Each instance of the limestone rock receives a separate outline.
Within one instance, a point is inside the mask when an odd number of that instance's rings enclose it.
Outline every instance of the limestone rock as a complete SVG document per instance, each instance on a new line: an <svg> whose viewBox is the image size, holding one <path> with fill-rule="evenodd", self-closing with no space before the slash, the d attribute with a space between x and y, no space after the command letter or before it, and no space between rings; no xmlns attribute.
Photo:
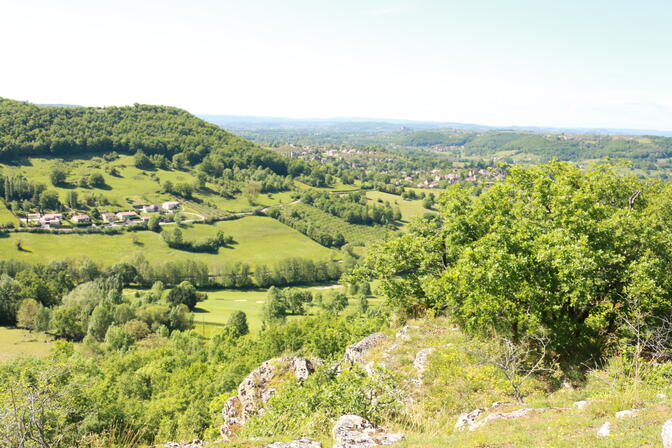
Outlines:
<svg viewBox="0 0 672 448"><path fill-rule="evenodd" d="M333 429L333 436L336 443L332 448L371 448L385 445L389 445L403 440L403 435L398 433L388 433L383 429L374 425L367 420L361 417L353 415L345 415L340 418Z"/></svg>
<svg viewBox="0 0 672 448"><path fill-rule="evenodd" d="M288 357L266 361L248 375L241 383L238 388L238 394L228 399L222 411L224 422L220 429L221 435L226 439L232 437L240 428L244 426L249 418L262 413L266 404L276 392L275 385L290 380L303 381L321 364L321 360L296 357Z"/></svg>
<svg viewBox="0 0 672 448"><path fill-rule="evenodd" d="M364 358L369 351L379 345L386 337L381 333L375 333L370 335L358 342L346 348L344 359L346 363L354 364L361 363Z"/></svg>
<svg viewBox="0 0 672 448"><path fill-rule="evenodd" d="M583 400L575 402L574 403L574 407L575 407L580 410L585 408L589 405L593 403L593 401L591 400Z"/></svg>
<svg viewBox="0 0 672 448"><path fill-rule="evenodd" d="M417 326L406 325L401 329L397 332L395 337L397 340L401 340L405 341L410 339L410 335L409 334L410 330L414 329L418 329L421 327Z"/></svg>
<svg viewBox="0 0 672 448"><path fill-rule="evenodd" d="M544 412L549 410L549 408L525 408L514 411L505 413L498 412L490 414L485 417L472 425L468 430L474 430L478 428L491 421L501 419L513 419L523 417L529 414L539 412Z"/></svg>
<svg viewBox="0 0 672 448"><path fill-rule="evenodd" d="M485 410L479 408L470 412L461 414L458 418L455 427L455 431L461 431L469 429L470 430L474 424L477 419Z"/></svg>
<svg viewBox="0 0 672 448"><path fill-rule="evenodd" d="M640 410L642 409L632 409L628 410L625 410L616 412L615 417L618 418L631 417L635 416L642 411Z"/></svg>
<svg viewBox="0 0 672 448"><path fill-rule="evenodd" d="M610 421L606 421L600 428L597 433L597 437L606 437L610 435L611 433Z"/></svg>
<svg viewBox="0 0 672 448"><path fill-rule="evenodd" d="M672 448L672 419L665 421L662 427L661 435L663 443L663 448Z"/></svg>
<svg viewBox="0 0 672 448"><path fill-rule="evenodd" d="M190 443L185 443L185 444L174 442L169 442L165 444L164 443L164 448L201 448L206 446L207 444L199 439L195 439Z"/></svg>
<svg viewBox="0 0 672 448"><path fill-rule="evenodd" d="M302 438L289 442L275 442L264 446L264 448L322 448L321 443L308 438Z"/></svg>

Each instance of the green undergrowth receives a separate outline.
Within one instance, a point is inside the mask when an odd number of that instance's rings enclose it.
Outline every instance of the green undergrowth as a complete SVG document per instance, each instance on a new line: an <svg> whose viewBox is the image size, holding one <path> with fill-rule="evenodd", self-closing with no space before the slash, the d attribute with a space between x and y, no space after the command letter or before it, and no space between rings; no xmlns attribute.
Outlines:
<svg viewBox="0 0 672 448"><path fill-rule="evenodd" d="M301 384L290 383L280 388L267 412L251 421L241 437L260 437L264 441L287 440L309 435L329 447L331 427L341 414L352 413L361 415L389 430L404 432L405 438L399 447L608 447L659 447L661 425L672 416L671 389L667 365L656 366L645 379L636 382L629 374L627 363L620 358L610 359L602 367L587 370L583 379L563 386L558 372L545 372L522 383L523 402L517 402L502 370L482 358L483 347L497 348L493 342L469 339L446 319L412 320L404 338L394 337L399 328L385 329L386 339L366 355L362 365L373 366L375 374L371 378L360 367L335 376L326 367ZM513 419L493 420L472 431L456 431L454 427L459 415L477 408L486 409L480 418L496 412L506 413L524 408L544 408L548 410ZM433 346L424 375L420 377L413 364L419 351ZM615 412L629 409L641 409L635 416L616 419ZM611 425L611 436L598 438L597 431L608 420ZM581 400L590 400L590 404L580 410L574 403ZM373 407L370 397L372 393L380 394Z"/></svg>

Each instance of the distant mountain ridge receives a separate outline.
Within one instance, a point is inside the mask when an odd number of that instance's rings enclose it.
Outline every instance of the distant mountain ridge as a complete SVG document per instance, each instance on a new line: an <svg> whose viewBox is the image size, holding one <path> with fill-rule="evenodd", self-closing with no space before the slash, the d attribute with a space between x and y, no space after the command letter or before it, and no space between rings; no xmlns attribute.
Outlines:
<svg viewBox="0 0 672 448"><path fill-rule="evenodd" d="M393 119L340 117L332 118L292 118L234 115L200 114L200 118L225 128L246 130L263 129L315 129L328 130L380 132L398 130L402 127L412 130L447 129L478 131L516 131L560 134L609 135L647 135L672 137L672 130L634 129L623 128L587 127L527 126L495 126L470 123L421 121Z"/></svg>

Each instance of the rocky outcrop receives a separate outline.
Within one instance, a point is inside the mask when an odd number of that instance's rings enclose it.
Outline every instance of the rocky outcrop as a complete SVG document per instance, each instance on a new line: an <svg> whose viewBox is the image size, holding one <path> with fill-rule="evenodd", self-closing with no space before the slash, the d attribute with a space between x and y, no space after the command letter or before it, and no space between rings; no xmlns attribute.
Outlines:
<svg viewBox="0 0 672 448"><path fill-rule="evenodd" d="M606 437L610 435L611 435L611 426L609 421L606 421L600 428L597 433L597 437Z"/></svg>
<svg viewBox="0 0 672 448"><path fill-rule="evenodd" d="M471 430L476 421L481 414L486 410L478 408L470 412L461 414L458 418L455 427L455 431Z"/></svg>
<svg viewBox="0 0 672 448"><path fill-rule="evenodd" d="M297 440L289 442L275 442L264 446L264 448L322 448L322 444L320 442L307 438L302 438Z"/></svg>
<svg viewBox="0 0 672 448"><path fill-rule="evenodd" d="M182 444L184 443L170 442L164 444L164 448L201 448L205 447L208 443L201 441L203 440L196 439L191 442L192 443L188 443Z"/></svg>
<svg viewBox="0 0 672 448"><path fill-rule="evenodd" d="M237 395L228 399L222 411L224 422L220 429L221 435L226 439L232 437L240 428L244 426L250 417L263 413L265 405L276 392L276 387L288 381L303 381L310 375L321 362L322 360L297 357L288 357L270 360L263 363L243 380L239 386Z"/></svg>
<svg viewBox="0 0 672 448"><path fill-rule="evenodd" d="M493 413L488 415L482 419L472 424L469 430L474 430L482 426L491 421L501 419L514 419L523 417L533 413L544 412L549 410L549 408L525 408L510 412L501 412Z"/></svg>
<svg viewBox="0 0 672 448"><path fill-rule="evenodd" d="M357 364L362 362L369 351L378 346L386 337L381 333L375 333L370 335L358 342L347 347L345 351L344 362L352 364Z"/></svg>
<svg viewBox="0 0 672 448"><path fill-rule="evenodd" d="M392 444L403 440L403 435L399 433L388 433L384 429L374 425L367 420L361 417L353 415L345 415L340 418L333 429L333 436L336 443L332 448L369 448Z"/></svg>
<svg viewBox="0 0 672 448"><path fill-rule="evenodd" d="M662 427L661 435L663 443L663 448L672 448L672 419L665 421Z"/></svg>

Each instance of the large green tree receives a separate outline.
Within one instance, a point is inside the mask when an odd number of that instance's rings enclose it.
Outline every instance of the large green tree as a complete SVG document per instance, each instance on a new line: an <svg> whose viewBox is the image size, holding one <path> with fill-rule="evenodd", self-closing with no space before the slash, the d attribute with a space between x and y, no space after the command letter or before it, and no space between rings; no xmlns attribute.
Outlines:
<svg viewBox="0 0 672 448"><path fill-rule="evenodd" d="M529 333L546 333L556 354L562 357L599 355L608 345L608 341L619 329L619 321L633 311L634 302L649 316L668 314L672 300L672 187L657 182L641 180L632 176L619 176L612 165L598 165L584 172L570 163L553 162L528 168L512 168L507 179L474 198L465 187L452 187L441 198L441 217L416 223L411 232L378 247L355 272L354 281L374 277L381 278L383 289L393 304L410 314L438 312L451 314L468 332L520 338Z"/></svg>

